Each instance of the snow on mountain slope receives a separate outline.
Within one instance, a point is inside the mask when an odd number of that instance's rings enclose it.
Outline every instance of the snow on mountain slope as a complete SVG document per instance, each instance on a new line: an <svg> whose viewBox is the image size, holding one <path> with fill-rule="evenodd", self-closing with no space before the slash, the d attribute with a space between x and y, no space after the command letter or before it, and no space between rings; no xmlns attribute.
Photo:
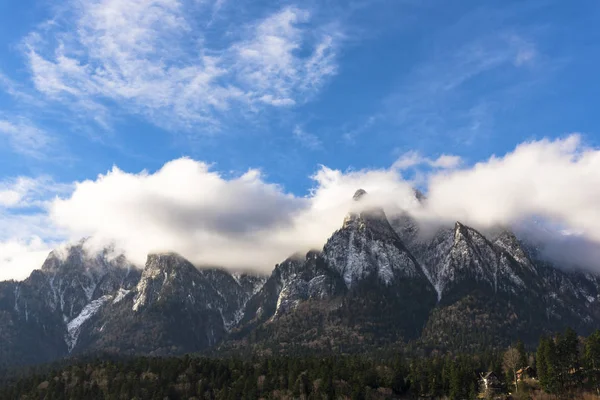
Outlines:
<svg viewBox="0 0 600 400"><path fill-rule="evenodd" d="M509 295L529 303L532 310L543 310L548 320L567 321L573 326L579 326L583 329L600 316L600 311L592 306L600 294L600 281L597 275L571 270L561 270L551 263L535 258L528 250L531 246L523 243L508 229L497 229L487 238L476 230L457 222L453 228L441 227L433 235L424 235L420 233L418 224L408 214L392 219L392 224L415 257L428 274L438 293L438 302L451 294L453 299L459 299L471 290L476 289L480 285L489 288L491 294L502 294Z"/></svg>
<svg viewBox="0 0 600 400"><path fill-rule="evenodd" d="M67 334L65 338L68 347L68 351L71 352L77 343L78 338L83 324L97 313L100 308L107 302L114 297L110 295L105 295L88 303L79 314L67 324Z"/></svg>
<svg viewBox="0 0 600 400"><path fill-rule="evenodd" d="M241 320L246 302L262 287L266 278L244 274L238 274L234 276L226 271L214 268L204 269L198 269L183 257L174 253L149 255L146 265L141 278L135 289L132 310L136 312L157 302L164 301L174 301L192 309L203 309L214 310L220 313L227 332Z"/></svg>
<svg viewBox="0 0 600 400"><path fill-rule="evenodd" d="M438 300L442 299L444 295L453 285L470 280L488 285L494 293L500 290L515 293L525 289L525 278L536 272L533 266L514 236L508 232L504 232L495 239L494 244L483 235L474 229L457 222L453 228L441 226L433 235L422 235L419 231L418 224L406 214L393 220L394 227L401 235L407 246L423 268L438 293Z"/></svg>
<svg viewBox="0 0 600 400"><path fill-rule="evenodd" d="M132 290L126 290L122 288L119 288L117 293L113 301L113 304L117 304L118 303L126 297L131 291Z"/></svg>
<svg viewBox="0 0 600 400"><path fill-rule="evenodd" d="M323 252L324 257L331 267L338 271L350 289L356 282L375 274L384 284L390 284L393 280L405 277L414 278L424 275L412 256L404 246L397 234L390 225L383 210L377 208L364 210L360 212L352 212L345 218L342 228L333 234L324 247ZM358 190L354 197L355 201L361 201L366 195L366 191Z"/></svg>
<svg viewBox="0 0 600 400"><path fill-rule="evenodd" d="M59 250L51 252L42 266L41 271L47 278L47 282L40 290L44 291L48 303L53 309L58 310L62 314L65 321L69 321L79 314L89 302L112 292L122 286L130 286L136 279L136 272L133 266L122 255L113 257L111 249L105 249L95 253L85 250L85 239L76 244L67 246Z"/></svg>

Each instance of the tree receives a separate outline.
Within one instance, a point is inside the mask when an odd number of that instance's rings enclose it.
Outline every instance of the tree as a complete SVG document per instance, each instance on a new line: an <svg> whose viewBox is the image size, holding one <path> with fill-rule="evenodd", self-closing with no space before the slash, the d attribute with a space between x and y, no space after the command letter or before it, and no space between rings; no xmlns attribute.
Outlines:
<svg viewBox="0 0 600 400"><path fill-rule="evenodd" d="M547 361L546 357L548 345L548 339L542 337L538 346L536 354L536 365L537 375L541 385L545 390L547 383L548 376L547 365Z"/></svg>
<svg viewBox="0 0 600 400"><path fill-rule="evenodd" d="M525 350L524 343L520 340L516 343L516 348L519 353L519 368L524 368L528 366L528 361L527 354Z"/></svg>
<svg viewBox="0 0 600 400"><path fill-rule="evenodd" d="M589 382L595 389L598 395L600 395L600 330L596 330L585 340L584 355L584 360Z"/></svg>
<svg viewBox="0 0 600 400"><path fill-rule="evenodd" d="M511 374L514 379L515 385L515 390L518 394L517 371L521 362L521 358L518 350L514 347L510 347L504 354L503 359L503 369L506 374Z"/></svg>
<svg viewBox="0 0 600 400"><path fill-rule="evenodd" d="M557 393L559 390L559 373L557 347L553 338L541 338L537 351L537 359L536 364L539 380L542 387L547 393Z"/></svg>
<svg viewBox="0 0 600 400"><path fill-rule="evenodd" d="M560 373L562 390L578 385L580 381L580 368L579 345L579 340L576 333L573 329L568 328L563 335L559 335L559 340L557 345L558 349Z"/></svg>

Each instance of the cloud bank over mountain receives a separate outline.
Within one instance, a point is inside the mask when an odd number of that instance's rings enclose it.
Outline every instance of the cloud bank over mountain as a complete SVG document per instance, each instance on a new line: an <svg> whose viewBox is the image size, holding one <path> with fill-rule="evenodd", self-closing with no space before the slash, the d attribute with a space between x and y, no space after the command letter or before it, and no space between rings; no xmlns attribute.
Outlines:
<svg viewBox="0 0 600 400"><path fill-rule="evenodd" d="M356 189L363 187L369 194L361 206L382 206L390 216L406 210L425 224L452 223L457 220L482 230L500 226L514 226L543 241L565 245L554 249L554 257L566 255L560 249L579 254L575 261L588 263L593 259L587 249L600 247L600 167L600 150L584 146L580 135L574 134L559 140L542 140L523 143L504 156L492 156L487 160L468 167L455 160L445 170L431 166L426 172L426 199L422 204L414 196L414 182L402 177L407 163L385 169L340 171L321 166L313 176L314 188L304 197L299 197L272 183L258 170L250 170L240 176L229 176L215 171L208 164L187 158L174 159L155 172L128 173L116 167L95 179L76 183L69 194L61 193L47 203L47 219L66 239L75 240L90 235L100 242L114 241L136 263L143 264L149 252L176 251L197 264L269 272L275 264L293 253L321 248L332 232L339 228L346 213L357 204L351 198ZM3 276L8 276L16 261L2 263ZM527 221L539 221L536 230Z"/></svg>

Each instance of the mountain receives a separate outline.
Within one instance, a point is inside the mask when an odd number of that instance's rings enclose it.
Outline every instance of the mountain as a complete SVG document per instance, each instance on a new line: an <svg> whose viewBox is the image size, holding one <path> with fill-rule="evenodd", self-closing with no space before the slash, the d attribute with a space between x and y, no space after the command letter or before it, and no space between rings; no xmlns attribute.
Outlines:
<svg viewBox="0 0 600 400"><path fill-rule="evenodd" d="M122 256L114 256L111 248L92 254L85 250L85 240L76 244L50 253L40 270L36 270L23 282L0 282L0 338L5 344L0 351L0 364L17 361L24 364L50 361L68 354L71 343L77 337L76 322L89 313L90 305L98 304L108 294L120 288L126 289L132 287L140 276L137 270Z"/></svg>
<svg viewBox="0 0 600 400"><path fill-rule="evenodd" d="M453 228L441 227L429 235L419 232L418 224L406 214L391 221L407 247L423 267L438 295L438 304L431 314L420 339L421 346L467 350L521 339L533 345L541 335L558 331L570 326L586 334L597 325L599 316L596 304L600 289L598 277L590 274L559 269L545 261L538 259L526 249L530 248L508 230L503 229L488 238L476 230L457 222Z"/></svg>
<svg viewBox="0 0 600 400"><path fill-rule="evenodd" d="M560 331L569 326L586 335L600 324L600 277L595 274L560 268L539 257L536 247L501 226L483 233L462 223L424 228L407 213L389 218L381 208L369 206L369 195L363 190L356 191L352 209L321 249L294 255L276 265L269 277L233 272L218 268L198 268L176 253L149 254L141 271L111 248L91 252L85 241L53 251L39 270L35 270L24 282L0 282L0 366L39 363L76 355L105 352L133 355L175 355L193 352L209 352L214 355L331 354L399 350L423 352L436 351L475 351L506 346L518 338L532 346L540 335ZM420 202L428 201L421 193L414 193Z"/></svg>
<svg viewBox="0 0 600 400"><path fill-rule="evenodd" d="M174 253L149 255L145 268L141 271L128 262L123 255L113 256L113 250L108 248L95 252L88 251L84 242L51 252L39 271L35 270L24 282L0 282L0 338L4 344L0 351L0 365L32 364L50 361L71 355L98 351L131 354L181 354L205 349L220 341L241 318L246 301L263 285L264 278L248 274L232 274L220 269L198 269L182 257Z"/></svg>
<svg viewBox="0 0 600 400"><path fill-rule="evenodd" d="M389 343L418 337L436 300L435 292L419 264L405 247L389 223L383 210L379 208L366 209L348 214L341 228L332 235L321 251L311 251L305 257L295 256L278 265L259 293L249 302L242 325L222 347L224 352L233 347L237 351L245 349L254 352L356 351L381 343ZM353 197L357 203L364 199L366 192L360 189Z"/></svg>
<svg viewBox="0 0 600 400"><path fill-rule="evenodd" d="M260 278L243 275L234 276L224 270L216 269L198 269L180 255L173 253L149 255L140 279L136 286L129 291L121 291L108 302L90 322L75 352L112 351L129 354L146 354L159 355L180 354L199 351L212 346L222 340L229 330L238 323L242 316L241 312L247 301L262 283Z"/></svg>

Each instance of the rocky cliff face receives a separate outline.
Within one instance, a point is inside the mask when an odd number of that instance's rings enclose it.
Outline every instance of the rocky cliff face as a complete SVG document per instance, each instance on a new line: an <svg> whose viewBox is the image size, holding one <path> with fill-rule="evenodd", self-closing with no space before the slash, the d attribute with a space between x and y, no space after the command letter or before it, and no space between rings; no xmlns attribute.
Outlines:
<svg viewBox="0 0 600 400"><path fill-rule="evenodd" d="M438 295L438 304L430 316L421 338L430 345L454 348L465 348L509 340L517 337L534 343L543 334L564 329L569 325L587 333L593 326L590 321L597 321L597 310L593 304L598 292L598 278L593 275L561 270L529 254L527 245L519 241L512 232L502 229L488 238L474 229L457 222L453 227L442 227L427 235L422 234L414 220L405 215L392 222L411 252L423 267Z"/></svg>
<svg viewBox="0 0 600 400"><path fill-rule="evenodd" d="M33 271L29 278L21 282L3 282L0 287L0 312L1 320L0 335L6 339L4 350L0 356L0 362L8 363L12 362L29 363L49 361L66 355L72 348L78 334L78 322L85 318L109 294L120 288L131 288L139 278L139 274L123 256L114 256L110 248L91 255L85 248L85 240L81 242L56 251L51 252L41 269Z"/></svg>
<svg viewBox="0 0 600 400"><path fill-rule="evenodd" d="M0 353L2 364L28 364L50 361L73 354L97 351L115 351L134 354L177 354L204 349L220 341L242 317L245 304L264 282L264 278L245 274L233 275L221 269L198 269L177 254L151 254L143 271L136 269L122 256L113 257L110 248L91 254L85 250L83 242L51 253L40 270L36 270L24 282L0 282L0 335L6 345Z"/></svg>
<svg viewBox="0 0 600 400"><path fill-rule="evenodd" d="M122 353L164 355L199 351L215 345L222 340L232 327L236 325L243 316L243 307L262 282L261 278L240 274L234 276L224 270L216 269L198 269L180 255L173 253L149 255L140 279L136 286L128 291L121 291L109 298L95 318L91 319L77 351L81 352L103 350L117 351Z"/></svg>

